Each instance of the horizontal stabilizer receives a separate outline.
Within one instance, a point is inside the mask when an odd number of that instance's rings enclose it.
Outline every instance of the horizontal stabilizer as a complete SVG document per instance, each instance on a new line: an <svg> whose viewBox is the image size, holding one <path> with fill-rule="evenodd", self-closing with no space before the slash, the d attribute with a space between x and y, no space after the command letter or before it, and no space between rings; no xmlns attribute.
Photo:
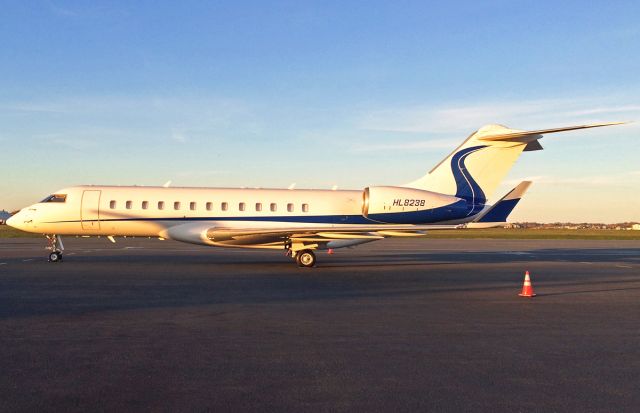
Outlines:
<svg viewBox="0 0 640 413"><path fill-rule="evenodd" d="M611 122L609 123L604 123L574 126L528 131L522 131L505 128L492 128L492 130L487 130L487 133L483 136L478 136L478 139L482 141L504 141L519 140L523 138L533 138L537 139L541 137L540 135L568 131L593 128L624 124L628 122Z"/></svg>
<svg viewBox="0 0 640 413"><path fill-rule="evenodd" d="M508 193L495 204L488 209L475 220L474 223L505 223L508 217L520 200L531 184L531 181L523 181L521 183Z"/></svg>

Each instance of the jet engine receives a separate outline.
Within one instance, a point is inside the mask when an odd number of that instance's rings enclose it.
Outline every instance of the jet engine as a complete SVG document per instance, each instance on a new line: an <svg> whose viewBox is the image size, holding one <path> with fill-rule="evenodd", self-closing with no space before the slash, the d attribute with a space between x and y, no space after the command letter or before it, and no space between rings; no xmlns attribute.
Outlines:
<svg viewBox="0 0 640 413"><path fill-rule="evenodd" d="M466 201L457 197L429 191L403 187L383 186L365 188L363 194L363 216L369 219L380 222L402 224L411 224L435 222L443 219L455 219L467 213Z"/></svg>

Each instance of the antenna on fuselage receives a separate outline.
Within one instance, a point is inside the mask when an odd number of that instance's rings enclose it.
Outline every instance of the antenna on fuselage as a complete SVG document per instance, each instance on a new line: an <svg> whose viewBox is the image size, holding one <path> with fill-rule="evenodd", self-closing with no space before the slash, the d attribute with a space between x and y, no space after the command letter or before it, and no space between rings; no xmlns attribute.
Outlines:
<svg viewBox="0 0 640 413"><path fill-rule="evenodd" d="M171 180L167 181L163 186L165 188L171 187L170 186L172 182Z"/></svg>

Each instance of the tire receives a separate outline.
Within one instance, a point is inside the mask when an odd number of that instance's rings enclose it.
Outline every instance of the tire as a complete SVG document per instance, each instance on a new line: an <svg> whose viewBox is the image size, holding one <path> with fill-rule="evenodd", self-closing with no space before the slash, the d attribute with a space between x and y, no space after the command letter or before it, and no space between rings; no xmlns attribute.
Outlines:
<svg viewBox="0 0 640 413"><path fill-rule="evenodd" d="M62 255L61 253L56 251L49 254L48 262L58 262L62 261Z"/></svg>
<svg viewBox="0 0 640 413"><path fill-rule="evenodd" d="M299 252L296 256L296 261L300 267L305 267L309 268L315 266L316 260L315 254L314 254L312 250L304 250Z"/></svg>

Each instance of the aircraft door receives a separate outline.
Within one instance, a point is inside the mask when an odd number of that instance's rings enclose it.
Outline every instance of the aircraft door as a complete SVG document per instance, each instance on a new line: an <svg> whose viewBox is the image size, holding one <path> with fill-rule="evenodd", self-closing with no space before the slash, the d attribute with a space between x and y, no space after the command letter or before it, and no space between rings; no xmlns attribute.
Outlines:
<svg viewBox="0 0 640 413"><path fill-rule="evenodd" d="M81 203L81 224L83 230L100 230L99 211L99 203L101 194L101 190L85 190L83 193Z"/></svg>

